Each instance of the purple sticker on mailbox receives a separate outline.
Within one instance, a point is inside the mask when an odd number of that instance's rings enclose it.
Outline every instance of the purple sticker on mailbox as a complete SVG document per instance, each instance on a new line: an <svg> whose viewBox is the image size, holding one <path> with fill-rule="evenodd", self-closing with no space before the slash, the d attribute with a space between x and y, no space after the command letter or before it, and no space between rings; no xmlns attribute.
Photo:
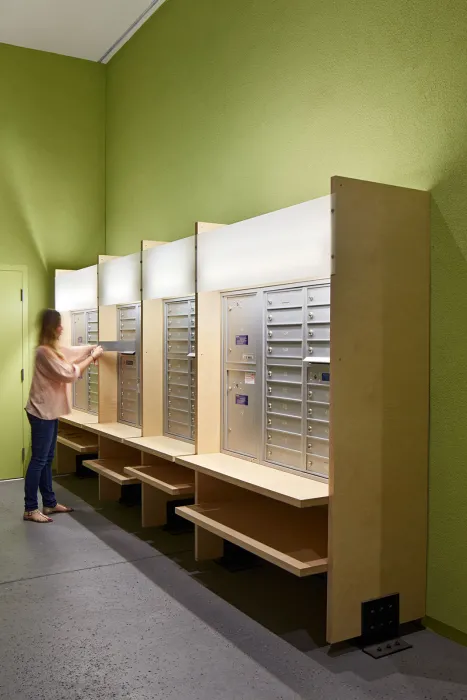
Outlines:
<svg viewBox="0 0 467 700"><path fill-rule="evenodd" d="M248 345L248 335L236 335L236 345L244 346Z"/></svg>
<svg viewBox="0 0 467 700"><path fill-rule="evenodd" d="M248 395L236 395L235 399L235 403L239 405L249 406L248 405Z"/></svg>

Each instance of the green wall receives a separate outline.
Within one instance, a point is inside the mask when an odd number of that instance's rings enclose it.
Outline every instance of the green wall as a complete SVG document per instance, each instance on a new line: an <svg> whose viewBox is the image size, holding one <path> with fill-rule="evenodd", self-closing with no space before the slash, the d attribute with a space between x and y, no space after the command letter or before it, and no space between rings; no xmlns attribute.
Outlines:
<svg viewBox="0 0 467 700"><path fill-rule="evenodd" d="M52 280L55 268L75 268L95 263L97 254L104 252L105 244L105 68L97 64L56 55L0 44L0 263L14 265L27 265L29 272L29 300L31 329L39 309L53 302ZM36 340L31 333L31 345Z"/></svg>
<svg viewBox="0 0 467 700"><path fill-rule="evenodd" d="M172 239L192 233L195 219L228 223L326 194L330 175L336 174L428 189L433 191L432 270L432 335L429 588L428 615L467 633L467 235L467 4L462 0L441 3L437 0L334 0L237 0L233 3L210 0L169 0L110 62L107 75L107 253L120 254L136 251L141 238Z"/></svg>

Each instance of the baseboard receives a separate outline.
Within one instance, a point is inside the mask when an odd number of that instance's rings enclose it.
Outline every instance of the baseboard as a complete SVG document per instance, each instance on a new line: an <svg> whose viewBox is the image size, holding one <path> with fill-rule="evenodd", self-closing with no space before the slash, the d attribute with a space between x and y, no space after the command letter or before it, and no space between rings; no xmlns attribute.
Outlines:
<svg viewBox="0 0 467 700"><path fill-rule="evenodd" d="M429 617L424 617L423 622L424 626L434 632L464 646L467 646L467 633L461 631L455 628Z"/></svg>

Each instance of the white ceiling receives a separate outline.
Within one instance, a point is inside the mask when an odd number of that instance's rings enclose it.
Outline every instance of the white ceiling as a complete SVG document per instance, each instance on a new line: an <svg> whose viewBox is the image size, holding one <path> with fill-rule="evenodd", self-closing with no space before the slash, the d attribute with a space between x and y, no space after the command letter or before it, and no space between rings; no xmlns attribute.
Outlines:
<svg viewBox="0 0 467 700"><path fill-rule="evenodd" d="M107 62L113 55L165 0L0 0L0 43L4 43L91 60Z"/></svg>

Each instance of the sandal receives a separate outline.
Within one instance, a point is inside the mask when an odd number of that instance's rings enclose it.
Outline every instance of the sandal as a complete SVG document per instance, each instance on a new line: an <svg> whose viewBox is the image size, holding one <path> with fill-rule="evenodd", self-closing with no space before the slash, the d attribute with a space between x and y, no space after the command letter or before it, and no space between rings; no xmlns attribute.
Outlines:
<svg viewBox="0 0 467 700"><path fill-rule="evenodd" d="M43 509L43 513L47 516L51 514L65 513L69 513L73 512L74 509L60 504L57 504L53 507L44 507Z"/></svg>
<svg viewBox="0 0 467 700"><path fill-rule="evenodd" d="M39 523L49 523L54 521L38 509L31 511L25 511L23 516L23 520L28 521Z"/></svg>

